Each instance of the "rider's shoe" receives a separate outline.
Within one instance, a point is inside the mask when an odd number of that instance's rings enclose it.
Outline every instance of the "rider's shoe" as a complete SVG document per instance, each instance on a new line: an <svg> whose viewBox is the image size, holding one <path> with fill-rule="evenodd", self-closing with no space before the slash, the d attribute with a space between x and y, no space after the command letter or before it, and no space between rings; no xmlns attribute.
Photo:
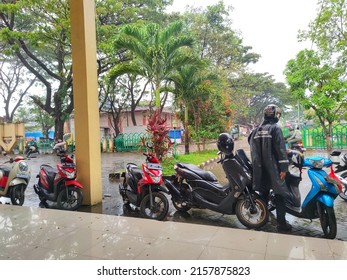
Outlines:
<svg viewBox="0 0 347 280"><path fill-rule="evenodd" d="M277 231L280 232L291 232L292 228L292 226L287 222L284 224L282 224L278 223L277 227Z"/></svg>

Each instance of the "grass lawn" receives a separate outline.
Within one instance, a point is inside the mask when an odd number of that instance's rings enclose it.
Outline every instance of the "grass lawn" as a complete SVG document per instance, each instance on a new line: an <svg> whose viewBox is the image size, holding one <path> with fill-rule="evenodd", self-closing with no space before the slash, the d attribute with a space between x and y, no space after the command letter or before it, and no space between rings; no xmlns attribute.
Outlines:
<svg viewBox="0 0 347 280"><path fill-rule="evenodd" d="M208 160L218 157L217 152L218 152L217 148L216 150L207 150L199 152L193 152L187 155L181 154L183 155L176 155L176 157L166 158L164 159L161 163L163 167L163 175L167 176L170 175L174 174L174 164L177 162L182 162L189 163L197 165L199 165Z"/></svg>

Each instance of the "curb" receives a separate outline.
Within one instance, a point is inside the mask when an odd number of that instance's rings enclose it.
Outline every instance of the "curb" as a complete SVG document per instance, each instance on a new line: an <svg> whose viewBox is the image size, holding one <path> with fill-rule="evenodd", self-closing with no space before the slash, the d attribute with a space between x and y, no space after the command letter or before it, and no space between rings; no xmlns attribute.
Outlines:
<svg viewBox="0 0 347 280"><path fill-rule="evenodd" d="M208 165L213 163L219 160L219 157L217 157L206 161L199 165L199 167L203 169Z"/></svg>

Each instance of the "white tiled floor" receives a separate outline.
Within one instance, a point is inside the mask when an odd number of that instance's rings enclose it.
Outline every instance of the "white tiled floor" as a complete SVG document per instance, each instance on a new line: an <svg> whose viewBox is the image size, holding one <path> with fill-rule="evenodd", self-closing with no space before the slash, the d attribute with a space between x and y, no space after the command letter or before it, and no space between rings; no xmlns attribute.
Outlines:
<svg viewBox="0 0 347 280"><path fill-rule="evenodd" d="M342 241L282 234L267 233L260 231L235 229L176 222L162 222L145 219L78 212L73 212L36 208L12 206L2 204L0 208L0 259L16 260L21 259L30 260L59 259L82 260L98 259L147 260L153 259L170 260L198 260L206 259L215 260L219 259L254 260L301 259L318 260L347 259L347 242Z"/></svg>

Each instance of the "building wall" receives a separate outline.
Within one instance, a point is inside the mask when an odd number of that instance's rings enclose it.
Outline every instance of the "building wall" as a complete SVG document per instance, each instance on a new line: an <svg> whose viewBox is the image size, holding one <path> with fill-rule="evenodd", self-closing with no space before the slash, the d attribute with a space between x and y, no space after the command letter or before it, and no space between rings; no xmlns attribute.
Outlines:
<svg viewBox="0 0 347 280"><path fill-rule="evenodd" d="M134 126L131 119L131 115L130 111L123 112L120 119L120 123L118 125L120 129L121 133L129 133L138 132L136 133L146 132L148 120L148 110L139 110L135 112L135 116L137 124L137 126ZM101 137L114 136L115 132L112 125L112 119L108 113L102 112L100 114L100 131ZM181 128L183 127L180 121L176 119L173 113L169 112L163 112L167 119L167 125L171 128L175 127L177 128ZM75 128L74 117L73 119L73 115L66 123L65 128L65 132L74 132Z"/></svg>

